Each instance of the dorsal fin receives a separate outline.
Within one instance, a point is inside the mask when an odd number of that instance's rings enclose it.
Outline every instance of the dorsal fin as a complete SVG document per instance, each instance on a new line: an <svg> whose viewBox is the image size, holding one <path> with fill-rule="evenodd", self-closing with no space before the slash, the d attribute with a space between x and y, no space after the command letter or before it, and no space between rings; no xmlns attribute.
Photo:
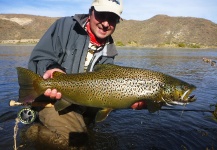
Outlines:
<svg viewBox="0 0 217 150"><path fill-rule="evenodd" d="M99 71L103 71L111 69L119 68L121 66L119 66L112 64L99 64L95 66L94 69L95 73L97 71L98 72Z"/></svg>

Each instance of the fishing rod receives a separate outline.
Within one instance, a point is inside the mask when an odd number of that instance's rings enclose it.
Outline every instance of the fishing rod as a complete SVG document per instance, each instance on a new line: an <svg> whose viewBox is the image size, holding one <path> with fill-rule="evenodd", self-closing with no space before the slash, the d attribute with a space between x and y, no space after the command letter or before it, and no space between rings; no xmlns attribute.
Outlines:
<svg viewBox="0 0 217 150"><path fill-rule="evenodd" d="M217 103L216 105L212 105L215 106L215 110L206 110L192 109L179 109L167 108L169 109L165 108L162 108L158 111L182 111L182 113L186 111L195 112L199 112L206 113L204 112L212 113L213 117L214 120L217 121Z"/></svg>
<svg viewBox="0 0 217 150"><path fill-rule="evenodd" d="M36 119L37 113L29 107L43 107L50 108L54 107L54 103L46 102L18 102L14 100L12 100L9 102L9 106L13 107L16 106L28 106L26 107L21 109L18 113L18 117L23 124L31 124ZM184 109L166 108L162 108L158 111L180 111L185 112L183 111L198 112L208 112L213 114L216 119L217 119L217 104L215 105L209 105L211 106L215 106L215 110L208 110L190 109Z"/></svg>
<svg viewBox="0 0 217 150"><path fill-rule="evenodd" d="M160 111L186 111L199 112L208 112L212 113L216 110L206 110L192 109L180 109L166 108L161 108Z"/></svg>
<svg viewBox="0 0 217 150"><path fill-rule="evenodd" d="M54 107L54 103L46 102L18 102L14 100L10 100L9 105L9 106L13 107L14 106L25 106L40 107L46 107L47 108Z"/></svg>
<svg viewBox="0 0 217 150"><path fill-rule="evenodd" d="M25 103L19 102L12 100L11 100L9 104L9 106L25 106L40 107L44 107L49 108L54 107L54 103L38 102ZM201 112L208 112L212 113L215 111L213 110L206 110L190 109L183 109L167 108L162 108L159 110L164 111L186 111Z"/></svg>

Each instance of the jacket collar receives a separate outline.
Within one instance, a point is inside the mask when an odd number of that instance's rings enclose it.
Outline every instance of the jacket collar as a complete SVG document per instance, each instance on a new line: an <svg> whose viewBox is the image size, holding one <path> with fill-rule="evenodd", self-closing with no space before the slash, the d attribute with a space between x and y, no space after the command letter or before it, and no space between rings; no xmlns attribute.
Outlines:
<svg viewBox="0 0 217 150"><path fill-rule="evenodd" d="M87 20L87 18L90 16L87 14L74 14L76 15L72 16L74 20L76 20L80 25L84 30L84 27L83 27ZM114 43L113 39L110 35L108 38L108 42L110 43Z"/></svg>

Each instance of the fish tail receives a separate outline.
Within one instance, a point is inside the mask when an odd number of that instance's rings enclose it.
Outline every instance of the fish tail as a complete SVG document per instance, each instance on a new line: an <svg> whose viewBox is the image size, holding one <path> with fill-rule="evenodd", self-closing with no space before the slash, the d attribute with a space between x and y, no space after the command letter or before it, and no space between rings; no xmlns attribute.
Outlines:
<svg viewBox="0 0 217 150"><path fill-rule="evenodd" d="M37 96L38 97L40 95L38 91L34 88L38 85L35 85L39 83L44 79L30 70L21 67L17 67L18 81L20 87L19 92L19 97L18 101L23 102L33 102Z"/></svg>

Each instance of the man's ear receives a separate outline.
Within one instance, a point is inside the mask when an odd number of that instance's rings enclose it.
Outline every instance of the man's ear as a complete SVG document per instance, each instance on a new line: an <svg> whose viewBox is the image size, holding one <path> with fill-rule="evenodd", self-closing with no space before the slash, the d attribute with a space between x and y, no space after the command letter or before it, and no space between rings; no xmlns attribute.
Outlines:
<svg viewBox="0 0 217 150"><path fill-rule="evenodd" d="M92 14L92 12L94 9L93 5L89 10L89 16L93 15Z"/></svg>

